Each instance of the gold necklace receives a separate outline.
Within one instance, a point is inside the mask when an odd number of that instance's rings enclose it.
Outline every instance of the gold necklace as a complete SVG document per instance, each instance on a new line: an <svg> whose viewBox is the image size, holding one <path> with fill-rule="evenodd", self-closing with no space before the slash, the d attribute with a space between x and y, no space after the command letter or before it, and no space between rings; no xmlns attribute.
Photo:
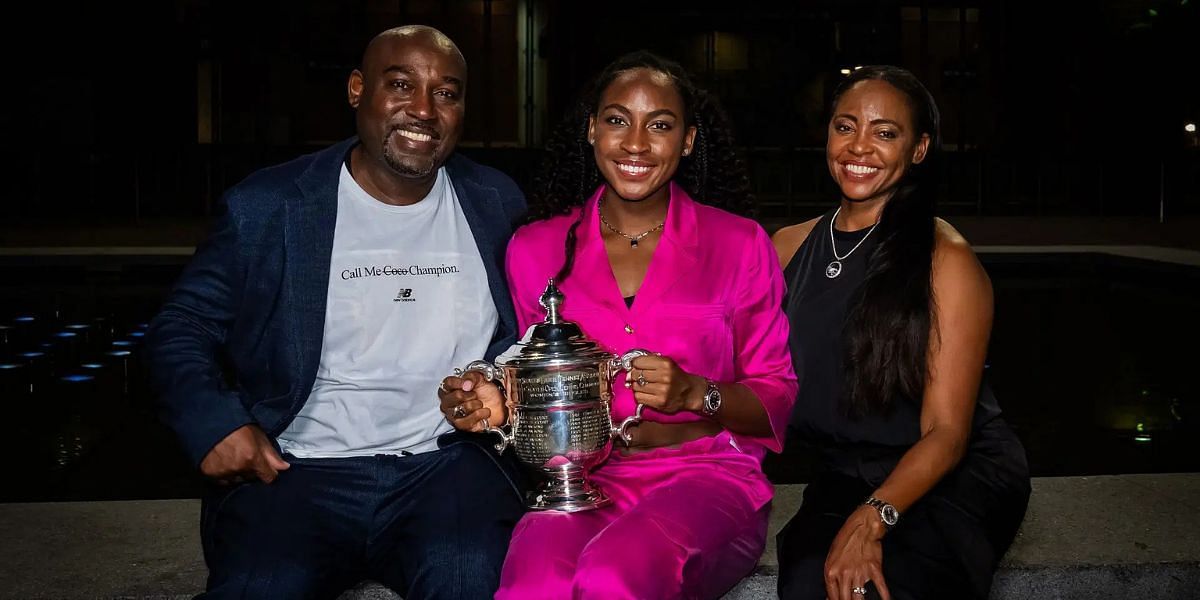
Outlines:
<svg viewBox="0 0 1200 600"><path fill-rule="evenodd" d="M608 222L605 218L601 209L603 198L598 201L597 208L598 216L605 227L611 231L629 240L631 248L637 248L640 240L651 234L664 228L666 221L662 221L652 228L639 234L632 235L618 229Z"/></svg>

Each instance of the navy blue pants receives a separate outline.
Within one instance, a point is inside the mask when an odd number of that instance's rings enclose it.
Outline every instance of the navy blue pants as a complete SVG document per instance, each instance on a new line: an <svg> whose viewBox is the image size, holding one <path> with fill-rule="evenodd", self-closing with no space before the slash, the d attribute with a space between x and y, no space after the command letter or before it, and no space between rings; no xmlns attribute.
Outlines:
<svg viewBox="0 0 1200 600"><path fill-rule="evenodd" d="M204 553L210 571L205 598L334 598L363 579L375 579L409 600L491 598L496 588L512 529L524 510L519 493L486 449L468 442L457 442L431 453L407 456L381 455L360 458L306 459L284 456L291 466L270 485L257 482L213 490L203 499L201 524Z"/></svg>

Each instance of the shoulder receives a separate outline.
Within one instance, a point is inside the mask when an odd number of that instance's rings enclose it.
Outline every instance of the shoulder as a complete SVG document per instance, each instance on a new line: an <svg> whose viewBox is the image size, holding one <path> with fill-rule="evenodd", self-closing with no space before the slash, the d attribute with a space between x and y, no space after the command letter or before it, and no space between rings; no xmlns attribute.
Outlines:
<svg viewBox="0 0 1200 600"><path fill-rule="evenodd" d="M513 252L522 251L540 251L552 247L561 248L565 239L565 235L578 216L580 209L575 209L569 214L556 216L523 225L516 230L510 243L510 247Z"/></svg>
<svg viewBox="0 0 1200 600"><path fill-rule="evenodd" d="M287 198L301 193L298 180L313 168L330 169L330 176L336 176L332 171L341 167L345 156L352 144L353 140L348 140L295 158L286 162L266 167L253 172L226 192L224 200L229 210L237 211L254 209L261 210L270 210L277 206L281 206Z"/></svg>
<svg viewBox="0 0 1200 600"><path fill-rule="evenodd" d="M524 203L524 195L513 179L498 169L478 163L456 151L447 161L446 166L452 178L457 179L464 183L469 182L482 187L492 188L506 201L517 199Z"/></svg>
<svg viewBox="0 0 1200 600"><path fill-rule="evenodd" d="M445 166L450 177L468 197L459 200L472 202L487 198L495 198L507 218L509 226L514 226L524 218L527 208L525 196L512 178L497 169L477 163L457 152L450 156Z"/></svg>
<svg viewBox="0 0 1200 600"><path fill-rule="evenodd" d="M932 268L933 287L943 295L950 293L974 296L982 294L991 295L990 279L966 238L946 221L939 218L935 220L935 235Z"/></svg>
<svg viewBox="0 0 1200 600"><path fill-rule="evenodd" d="M710 241L726 244L742 242L760 237L767 238L766 234L761 225L755 220L735 214L719 208L693 201L695 207L697 226L703 236Z"/></svg>
<svg viewBox="0 0 1200 600"><path fill-rule="evenodd" d="M959 268L973 262L978 263L970 244L962 234L950 224L941 218L935 218L934 261L936 267L941 263L950 268Z"/></svg>
<svg viewBox="0 0 1200 600"><path fill-rule="evenodd" d="M757 221L706 205L697 204L696 229L698 242L702 248L702 259L709 276L718 279L725 278L730 281L741 281L756 285L759 277L781 271L767 231Z"/></svg>
<svg viewBox="0 0 1200 600"><path fill-rule="evenodd" d="M578 214L577 210L568 215L557 216L527 224L518 228L509 242L507 250L505 268L508 275L514 298L527 298L526 292L532 294L534 290L540 290L548 278L553 276L562 265L566 254L565 245L566 233Z"/></svg>
<svg viewBox="0 0 1200 600"><path fill-rule="evenodd" d="M787 265L800 247L807 239L821 218L817 217L808 221L780 228L771 238L781 265Z"/></svg>

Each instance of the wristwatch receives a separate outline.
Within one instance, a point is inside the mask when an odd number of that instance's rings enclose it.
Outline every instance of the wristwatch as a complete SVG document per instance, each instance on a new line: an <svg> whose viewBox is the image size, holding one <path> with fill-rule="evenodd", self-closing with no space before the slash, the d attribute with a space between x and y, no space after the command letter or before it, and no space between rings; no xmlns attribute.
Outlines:
<svg viewBox="0 0 1200 600"><path fill-rule="evenodd" d="M863 503L876 509L880 515L881 521L889 530L896 525L900 516L899 511L891 504L870 495Z"/></svg>
<svg viewBox="0 0 1200 600"><path fill-rule="evenodd" d="M709 417L714 417L721 407L722 397L719 389L716 383L710 379L706 379L707 386L702 405L702 415Z"/></svg>

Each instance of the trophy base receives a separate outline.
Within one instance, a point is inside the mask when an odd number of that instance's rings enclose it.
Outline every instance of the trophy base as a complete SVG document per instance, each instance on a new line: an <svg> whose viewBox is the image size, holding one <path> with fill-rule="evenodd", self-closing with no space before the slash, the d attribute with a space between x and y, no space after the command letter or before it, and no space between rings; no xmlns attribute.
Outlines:
<svg viewBox="0 0 1200 600"><path fill-rule="evenodd" d="M531 510L550 510L566 512L577 512L595 509L610 504L611 499L587 480L583 468L567 468L566 469L549 471L550 478L538 486L536 490L530 493L528 505Z"/></svg>

